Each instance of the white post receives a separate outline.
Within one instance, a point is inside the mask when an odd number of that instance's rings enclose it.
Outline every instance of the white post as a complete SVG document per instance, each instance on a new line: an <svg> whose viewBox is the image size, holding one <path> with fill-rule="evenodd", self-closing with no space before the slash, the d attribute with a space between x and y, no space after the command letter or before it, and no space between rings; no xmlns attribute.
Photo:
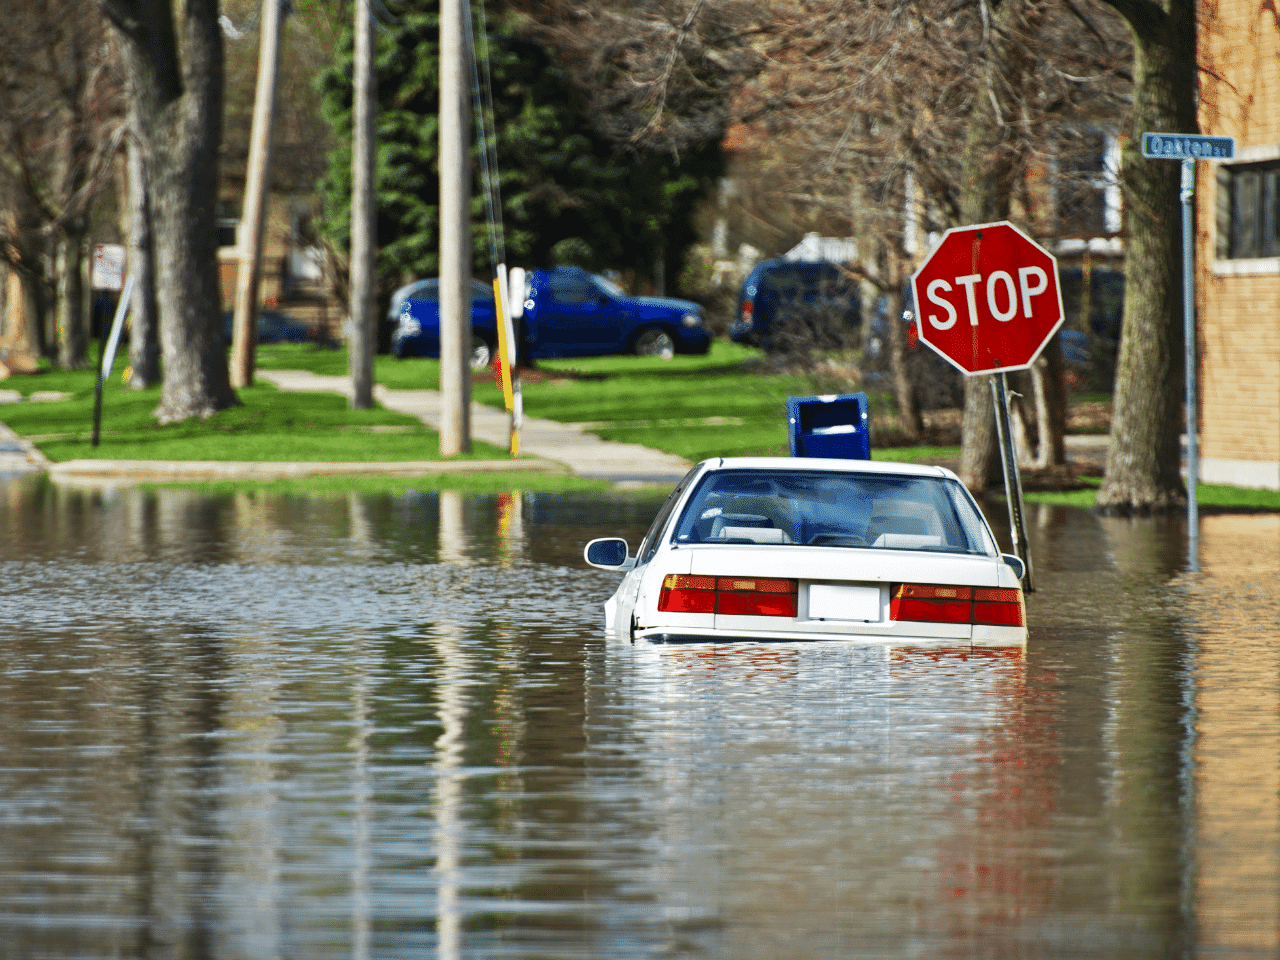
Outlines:
<svg viewBox="0 0 1280 960"><path fill-rule="evenodd" d="M233 327L232 359L230 372L232 387L239 388L253 385L264 228L270 165L274 106L280 46L281 0L263 0L262 9L259 63L240 234L237 238L240 258Z"/></svg>
<svg viewBox="0 0 1280 960"><path fill-rule="evenodd" d="M375 306L374 301L376 258L376 210L375 187L377 94L376 87L376 46L369 0L355 0L354 97L351 226L349 366L352 383L352 408L372 409L373 359L376 348L374 325Z"/></svg>
<svg viewBox="0 0 1280 960"><path fill-rule="evenodd" d="M464 0L442 0L440 7L440 97L439 120L440 205L440 387L442 396L440 451L445 457L471 451L470 425L471 257L468 99L470 72L467 68L467 46L463 31L467 21Z"/></svg>

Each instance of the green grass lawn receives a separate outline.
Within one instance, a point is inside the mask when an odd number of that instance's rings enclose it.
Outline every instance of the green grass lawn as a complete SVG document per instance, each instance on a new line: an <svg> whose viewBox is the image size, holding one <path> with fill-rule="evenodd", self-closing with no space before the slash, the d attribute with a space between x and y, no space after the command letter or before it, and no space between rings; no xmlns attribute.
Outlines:
<svg viewBox="0 0 1280 960"><path fill-rule="evenodd" d="M208 420L158 425L151 416L160 399L160 387L137 391L128 388L117 374L104 387L99 446L92 446L96 378L92 370L60 371L8 379L5 386L28 395L43 390L71 394L66 400L9 404L0 408L0 418L16 432L32 440L52 462L79 459L373 462L440 459L438 435L417 419L378 408L366 411L351 410L346 398L336 394L297 394L282 392L265 382L237 391L242 405L219 413ZM506 450L476 442L468 459L506 458Z"/></svg>
<svg viewBox="0 0 1280 960"><path fill-rule="evenodd" d="M1211 510L1248 512L1253 511L1280 511L1280 491L1259 490L1212 484L1198 484L1197 499L1199 507ZM1090 509L1095 505L1097 487L1101 486L1102 478L1083 478L1090 487L1080 490L1056 492L1024 492L1024 500L1028 502L1077 507Z"/></svg>

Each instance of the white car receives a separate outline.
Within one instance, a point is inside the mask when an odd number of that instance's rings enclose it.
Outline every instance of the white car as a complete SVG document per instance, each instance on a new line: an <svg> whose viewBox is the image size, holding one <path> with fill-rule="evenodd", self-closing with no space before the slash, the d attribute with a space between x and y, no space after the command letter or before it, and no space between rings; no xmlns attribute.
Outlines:
<svg viewBox="0 0 1280 960"><path fill-rule="evenodd" d="M590 565L627 573L605 608L605 628L610 640L688 641L740 639L818 640L848 638L899 645L1025 647L1027 637L1021 560L1001 553L981 510L955 474L943 468L868 461L809 458L731 458L702 461L675 488L632 557L625 540L611 537L592 540L584 550Z"/></svg>

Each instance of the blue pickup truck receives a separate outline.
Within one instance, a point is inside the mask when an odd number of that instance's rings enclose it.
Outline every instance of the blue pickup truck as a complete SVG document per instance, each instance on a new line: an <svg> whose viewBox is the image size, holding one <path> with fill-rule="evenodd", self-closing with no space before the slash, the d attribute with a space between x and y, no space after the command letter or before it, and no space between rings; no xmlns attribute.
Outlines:
<svg viewBox="0 0 1280 960"><path fill-rule="evenodd" d="M700 305L680 299L630 296L609 280L576 267L558 267L528 272L522 301L521 348L529 359L632 353L669 358L676 353L705 354L711 344ZM392 296L390 316L397 319L390 343L396 357L439 356L439 280L429 279L401 288ZM497 351L497 322L491 287L475 279L471 285L472 367L488 366Z"/></svg>

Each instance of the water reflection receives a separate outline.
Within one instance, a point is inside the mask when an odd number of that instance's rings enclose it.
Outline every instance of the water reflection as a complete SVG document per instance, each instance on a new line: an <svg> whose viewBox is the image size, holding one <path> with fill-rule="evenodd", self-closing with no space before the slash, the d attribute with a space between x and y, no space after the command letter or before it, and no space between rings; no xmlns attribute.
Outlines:
<svg viewBox="0 0 1280 960"><path fill-rule="evenodd" d="M64 490L36 479L0 486L0 613L6 666L0 678L0 955L57 957L495 957L1276 956L1280 951L1280 528L1276 517L1203 517L1201 574L1185 572L1185 535L1177 522L1105 519L1056 507L1028 511L1039 589L1030 599L1031 643L1024 653L894 650L845 644L604 647L599 606L616 579L579 561L585 540L614 532L638 541L663 494L482 497L431 493L326 497Z"/></svg>

